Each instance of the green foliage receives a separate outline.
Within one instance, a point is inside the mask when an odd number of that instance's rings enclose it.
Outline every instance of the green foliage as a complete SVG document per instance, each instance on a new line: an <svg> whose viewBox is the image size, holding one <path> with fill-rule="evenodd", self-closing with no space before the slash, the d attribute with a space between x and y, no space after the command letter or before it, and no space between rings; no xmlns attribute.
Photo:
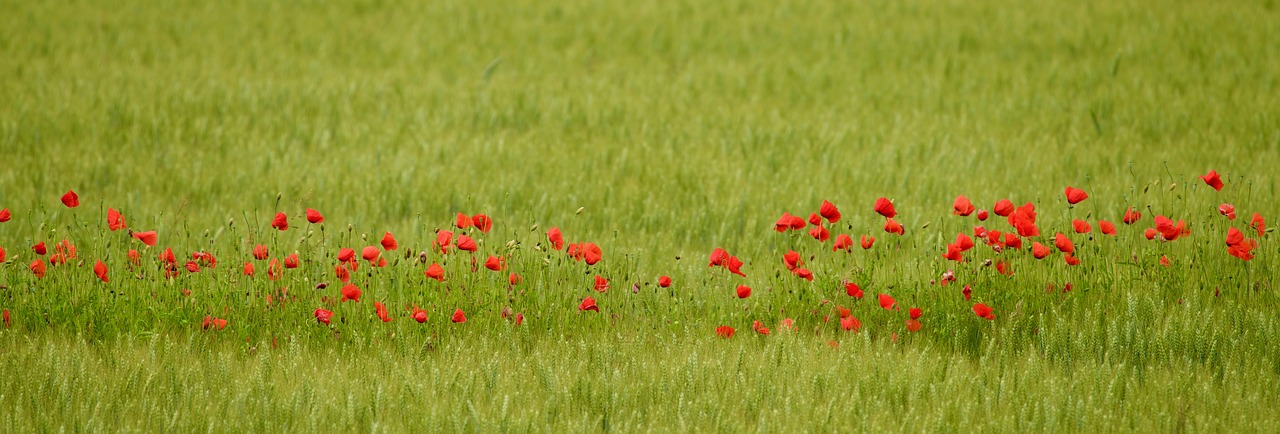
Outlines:
<svg viewBox="0 0 1280 434"><path fill-rule="evenodd" d="M0 2L0 206L14 213L0 228L0 304L13 318L0 332L0 425L15 432L74 431L705 431L1277 431L1280 362L1277 283L1280 246L1247 228L1253 211L1279 222L1274 167L1280 164L1279 35L1275 2L923 2L543 2L521 0L401 2ZM1092 235L1072 235L1082 264L1069 268L1060 254L1036 261L1025 250L997 253L981 243L959 264L941 259L946 244L978 222L949 213L958 193L985 210L1001 198L1036 203L1045 245L1078 218L1095 225ZM472 272L471 256L431 251L437 229L451 229L456 212L489 214L496 222L476 257L507 256L508 270ZM836 253L802 233L776 234L771 225L785 211L805 217L829 199L845 214L831 234L875 235L876 247ZM364 301L338 303L337 248L376 245L387 230L401 241L383 269L363 264L353 276ZM79 257L38 280L27 268L33 243L74 242ZM589 267L549 248L544 232L560 226L569 242L596 242L606 259ZM217 266L167 279L155 257L169 246L182 262L202 250L220 259ZM1148 241L1141 234L1158 214L1188 221L1192 235L1172 242ZM107 206L123 211L132 229L158 231L161 245L152 249L104 226ZM297 252L303 263L276 282L250 251L264 243L276 259ZM1232 226L1260 242L1252 262L1230 257L1221 241ZM871 205L880 195L894 200L907 235L886 235ZM704 264L715 246L744 260L745 279ZM809 283L786 272L780 257L796 249L816 278ZM863 325L860 333L840 331L835 307L848 307ZM1066 184L1087 189L1089 200L1069 208L1061 195ZM1216 168L1228 186L1218 193L1195 177ZM908 307L924 308L920 332L904 327ZM883 310L874 301L879 293L893 294L902 310ZM300 218L305 207L325 213L325 224L309 225ZM225 330L200 331L206 315L229 320ZM110 283L98 282L90 270L98 259L110 268ZM68 210L56 199L71 188L84 204ZM995 307L995 322L973 315L975 301ZM268 226L278 210L292 218L286 233ZM422 275L433 261L446 268L445 283ZM336 311L331 327L314 321L318 306ZM845 296L845 279L862 285L866 299ZM1117 222L1117 237L1098 234L1097 220ZM1230 222L1215 209L1232 202L1242 218ZM1128 206L1144 214L1134 226L1119 223ZM374 317L373 300L388 305L393 322ZM585 296L596 297L600 313L575 309ZM430 312L425 325L409 319L414 304ZM738 329L730 341L713 337L719 324ZM611 280L608 293L591 291L596 274ZM527 318L520 327L500 314L505 307ZM467 310L467 324L449 323L454 308ZM732 295L738 283L754 288L745 301ZM768 337L751 332L756 319L773 330ZM1005 262L1014 274L1002 275L985 261ZM257 277L242 276L245 261L257 265ZM671 289L656 286L659 274L673 277ZM1010 229L994 215L986 228ZM949 269L958 282L937 284ZM508 271L524 278L511 288Z"/></svg>

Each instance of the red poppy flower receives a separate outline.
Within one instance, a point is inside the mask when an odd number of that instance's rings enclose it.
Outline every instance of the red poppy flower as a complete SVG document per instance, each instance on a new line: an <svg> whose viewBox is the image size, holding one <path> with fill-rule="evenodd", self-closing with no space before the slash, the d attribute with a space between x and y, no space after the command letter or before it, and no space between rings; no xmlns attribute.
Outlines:
<svg viewBox="0 0 1280 434"><path fill-rule="evenodd" d="M789 228L793 230L798 230L803 229L806 225L806 220L798 216L792 215L789 220Z"/></svg>
<svg viewBox="0 0 1280 434"><path fill-rule="evenodd" d="M893 233L899 235L904 235L905 231L902 225L897 222L891 218L889 218L884 225L884 231L888 233Z"/></svg>
<svg viewBox="0 0 1280 434"><path fill-rule="evenodd" d="M491 229L493 224L491 219L487 215L483 214L477 214L472 217L473 225L483 233L488 233Z"/></svg>
<svg viewBox="0 0 1280 434"><path fill-rule="evenodd" d="M1224 216L1225 216L1230 220L1236 219L1235 208L1232 204L1222 203L1218 208L1219 213Z"/></svg>
<svg viewBox="0 0 1280 434"><path fill-rule="evenodd" d="M804 264L799 253L793 250L789 250L789 251L783 255L784 264L789 271L793 271Z"/></svg>
<svg viewBox="0 0 1280 434"><path fill-rule="evenodd" d="M377 247L371 246L367 246L362 249L361 253L361 257L365 260L375 264L381 255L381 251Z"/></svg>
<svg viewBox="0 0 1280 434"><path fill-rule="evenodd" d="M0 209L0 223L6 222L10 221L11 217L11 212L6 208L4 209Z"/></svg>
<svg viewBox="0 0 1280 434"><path fill-rule="evenodd" d="M430 278L443 282L444 280L444 269L437 263L433 263L425 270L425 275Z"/></svg>
<svg viewBox="0 0 1280 434"><path fill-rule="evenodd" d="M1171 265L1170 261L1166 256L1162 255L1160 260L1160 264L1163 266L1167 267Z"/></svg>
<svg viewBox="0 0 1280 434"><path fill-rule="evenodd" d="M285 268L292 269L299 267L299 258L297 254L289 254L291 255L286 256L283 262Z"/></svg>
<svg viewBox="0 0 1280 434"><path fill-rule="evenodd" d="M489 255L484 264L485 267L493 271L500 271L504 268L505 260L502 258L497 256Z"/></svg>
<svg viewBox="0 0 1280 434"><path fill-rule="evenodd" d="M1243 242L1228 247L1228 253L1233 256L1246 261L1253 259L1255 257L1250 253L1252 249L1256 248L1256 242L1253 240L1248 240L1248 242Z"/></svg>
<svg viewBox="0 0 1280 434"><path fill-rule="evenodd" d="M905 321L906 327L908 331L913 333L918 331L922 328L922 324L918 321L913 319L909 319Z"/></svg>
<svg viewBox="0 0 1280 434"><path fill-rule="evenodd" d="M863 234L860 239L860 243L861 247L865 250L872 248L876 238Z"/></svg>
<svg viewBox="0 0 1280 434"><path fill-rule="evenodd" d="M879 303L882 308L887 310L896 308L896 302L893 297L887 294L879 294L878 299L879 299Z"/></svg>
<svg viewBox="0 0 1280 434"><path fill-rule="evenodd" d="M388 251L397 250L398 248L398 244L391 232L387 231L382 239L380 244L381 244L384 250Z"/></svg>
<svg viewBox="0 0 1280 434"><path fill-rule="evenodd" d="M470 237L466 235L460 234L457 237L456 246L461 250L471 252L475 252L478 248L477 243Z"/></svg>
<svg viewBox="0 0 1280 434"><path fill-rule="evenodd" d="M805 268L798 268L792 272L796 275L796 276L806 280L812 282L814 278L812 271Z"/></svg>
<svg viewBox="0 0 1280 434"><path fill-rule="evenodd" d="M740 259L735 256L730 256L727 261L726 268L732 273L743 277L747 277L741 270L741 268L744 264Z"/></svg>
<svg viewBox="0 0 1280 434"><path fill-rule="evenodd" d="M471 218L466 215L462 213L458 213L455 222L455 226L459 229L466 229L472 226L473 222Z"/></svg>
<svg viewBox="0 0 1280 434"><path fill-rule="evenodd" d="M550 243L555 250L562 250L564 245L564 239L562 233L558 227L553 227L547 232L547 236Z"/></svg>
<svg viewBox="0 0 1280 434"><path fill-rule="evenodd" d="M947 245L946 253L942 254L943 258L949 260L957 262L963 261L962 250L957 244L952 243Z"/></svg>
<svg viewBox="0 0 1280 434"><path fill-rule="evenodd" d="M76 248L68 240L64 239L55 245L55 252L60 255L61 255L66 259L75 259L78 257L76 252Z"/></svg>
<svg viewBox="0 0 1280 434"><path fill-rule="evenodd" d="M1007 199L1001 199L994 204L993 208L993 212L997 215L1003 217L1007 217L1011 215L1015 210L1013 203Z"/></svg>
<svg viewBox="0 0 1280 434"><path fill-rule="evenodd" d="M176 258L171 248L167 248L158 255L159 261L171 264L176 264Z"/></svg>
<svg viewBox="0 0 1280 434"><path fill-rule="evenodd" d="M1029 202L1024 205L1015 209L1015 211L1009 215L1008 219L1010 224L1014 226L1020 236L1027 237L1037 236L1040 234L1036 224L1036 214L1034 209L1034 205Z"/></svg>
<svg viewBox="0 0 1280 434"><path fill-rule="evenodd" d="M753 330L755 330L758 334L765 335L770 335L770 330L762 324L759 320L754 320L752 326Z"/></svg>
<svg viewBox="0 0 1280 434"><path fill-rule="evenodd" d="M1064 193L1066 197L1069 204L1074 205L1088 198L1087 193L1083 190L1069 186L1065 189Z"/></svg>
<svg viewBox="0 0 1280 434"><path fill-rule="evenodd" d="M599 309L594 298L590 297L586 297L580 304L578 308L581 311L594 311L599 312Z"/></svg>
<svg viewBox="0 0 1280 434"><path fill-rule="evenodd" d="M1243 233L1235 228L1233 227L1228 229L1228 233L1226 239L1226 245L1231 246L1237 245L1242 243L1245 239Z"/></svg>
<svg viewBox="0 0 1280 434"><path fill-rule="evenodd" d="M953 204L953 215L968 216L974 212L975 208L968 198L963 195L959 195L955 200Z"/></svg>
<svg viewBox="0 0 1280 434"><path fill-rule="evenodd" d="M911 308L910 307L909 312L910 319L914 320L918 320L922 315L922 309L918 308Z"/></svg>
<svg viewBox="0 0 1280 434"><path fill-rule="evenodd" d="M340 264L335 267L334 271L335 273L335 277L345 284L346 283L350 283L350 271L345 267Z"/></svg>
<svg viewBox="0 0 1280 434"><path fill-rule="evenodd" d="M288 222L286 214L282 212L278 212L275 216L272 221L271 226L272 227L281 231L284 231L288 229Z"/></svg>
<svg viewBox="0 0 1280 434"><path fill-rule="evenodd" d="M822 218L816 213L811 213L808 219L808 222L812 225L818 226L822 224Z"/></svg>
<svg viewBox="0 0 1280 434"><path fill-rule="evenodd" d="M859 287L856 283L845 281L844 285L847 295L856 299L860 299L863 297L864 293Z"/></svg>
<svg viewBox="0 0 1280 434"><path fill-rule="evenodd" d="M1051 252L1049 248L1038 242L1033 242L1032 246L1032 250L1033 256L1037 259L1042 259L1048 256Z"/></svg>
<svg viewBox="0 0 1280 434"><path fill-rule="evenodd" d="M109 282L108 275L108 270L106 266L103 262L99 260L95 264L93 270L95 275L101 280L105 283Z"/></svg>
<svg viewBox="0 0 1280 434"><path fill-rule="evenodd" d="M717 336L723 338L728 339L732 338L735 333L735 329L726 325L718 326L715 331Z"/></svg>
<svg viewBox="0 0 1280 434"><path fill-rule="evenodd" d="M337 256L338 261L343 262L350 262L354 261L355 253L354 249L343 247L345 248L340 248L339 252ZM266 248L263 245L263 252L265 257ZM257 255L257 251L255 247L255 258Z"/></svg>
<svg viewBox="0 0 1280 434"><path fill-rule="evenodd" d="M660 287L665 288L670 287L672 283L671 277L663 275L665 276L660 276L658 279L658 283Z"/></svg>
<svg viewBox="0 0 1280 434"><path fill-rule="evenodd" d="M202 330L207 330L211 329L219 330L224 329L228 322L224 319L215 318L211 316L205 316L202 322Z"/></svg>
<svg viewBox="0 0 1280 434"><path fill-rule="evenodd" d="M334 316L334 312L322 308L318 308L313 311L314 318L320 323L327 325L329 325L332 317Z"/></svg>
<svg viewBox="0 0 1280 434"><path fill-rule="evenodd" d="M1153 240L1157 234L1158 232L1153 228L1147 228L1144 232L1144 237L1149 240Z"/></svg>
<svg viewBox="0 0 1280 434"><path fill-rule="evenodd" d="M825 243L830 237L830 233L828 229L824 227L819 225L810 230L809 235L815 239L821 242Z"/></svg>
<svg viewBox="0 0 1280 434"><path fill-rule="evenodd" d="M1221 179L1219 174L1214 170L1210 170L1207 174L1200 177L1205 183L1213 188L1217 191L1221 191L1224 185Z"/></svg>
<svg viewBox="0 0 1280 434"><path fill-rule="evenodd" d="M1007 233L1003 235L1005 239L1004 244L1006 246L1013 249L1020 249L1022 246L1022 239L1013 233Z"/></svg>
<svg viewBox="0 0 1280 434"><path fill-rule="evenodd" d="M775 223L774 229L778 232L784 232L790 228L792 215L788 212L784 212L783 214Z"/></svg>
<svg viewBox="0 0 1280 434"><path fill-rule="evenodd" d="M841 328L845 331L860 332L861 325L860 321L856 318L852 316L842 317L840 321Z"/></svg>
<svg viewBox="0 0 1280 434"><path fill-rule="evenodd" d="M1066 253L1068 254L1064 254L1064 259L1066 263L1070 266L1074 266L1079 264L1080 260L1070 253Z"/></svg>
<svg viewBox="0 0 1280 434"><path fill-rule="evenodd" d="M422 309L417 306L414 306L411 318L415 321L419 323L425 323L428 318L426 311Z"/></svg>
<svg viewBox="0 0 1280 434"><path fill-rule="evenodd" d="M1057 233L1055 236L1055 246L1061 251L1065 253L1074 253L1074 246L1072 241L1062 233Z"/></svg>
<svg viewBox="0 0 1280 434"><path fill-rule="evenodd" d="M4 309L2 313L0 313L0 317L1 315L3 320L4 325L6 328L10 327L10 323L11 319L8 309Z"/></svg>
<svg viewBox="0 0 1280 434"><path fill-rule="evenodd" d="M435 247L439 249L442 254L448 254L448 248L450 244L454 234L450 231L446 230L441 230L437 232L437 238L435 243Z"/></svg>
<svg viewBox="0 0 1280 434"><path fill-rule="evenodd" d="M1122 220L1126 225L1130 225L1136 222L1141 218L1141 214L1137 212L1130 206L1125 212Z"/></svg>
<svg viewBox="0 0 1280 434"><path fill-rule="evenodd" d="M824 200L819 211L820 215L830 223L835 223L839 221L841 217L841 214L835 205L828 201Z"/></svg>
<svg viewBox="0 0 1280 434"><path fill-rule="evenodd" d="M1090 233L1092 229L1088 222L1082 220L1076 219L1072 221L1073 230L1077 233L1080 234Z"/></svg>
<svg viewBox="0 0 1280 434"><path fill-rule="evenodd" d="M789 229L796 230L804 228L806 224L805 220L797 216L791 215L790 213L784 212L782 216L775 224L775 230L778 232L784 232Z"/></svg>
<svg viewBox="0 0 1280 434"><path fill-rule="evenodd" d="M4 263L6 260L6 253L2 246L1 248L0 246L0 263Z"/></svg>
<svg viewBox="0 0 1280 434"><path fill-rule="evenodd" d="M736 289L736 293L738 298L743 299L748 298L751 293L751 288L746 285L739 285Z"/></svg>
<svg viewBox="0 0 1280 434"><path fill-rule="evenodd" d="M266 278L273 280L279 279L284 274L284 270L280 266L280 261L273 258L266 266Z"/></svg>
<svg viewBox="0 0 1280 434"><path fill-rule="evenodd" d="M1266 231L1266 226L1265 221L1260 214L1255 212L1252 217L1251 221L1250 226L1255 229L1259 238L1263 237Z"/></svg>
<svg viewBox="0 0 1280 434"><path fill-rule="evenodd" d="M140 263L141 254L135 249L131 249L127 252L127 256L130 262L134 265L139 265Z"/></svg>
<svg viewBox="0 0 1280 434"><path fill-rule="evenodd" d="M268 247L262 244L258 244L253 247L252 253L255 259L260 260L266 260L269 256Z"/></svg>
<svg viewBox="0 0 1280 434"><path fill-rule="evenodd" d="M121 213L113 208L108 208L107 217L108 226L110 231L114 231L128 227Z"/></svg>
<svg viewBox="0 0 1280 434"><path fill-rule="evenodd" d="M389 314L388 309L381 303L375 300L374 304L376 316L383 322L390 322L393 318Z"/></svg>
<svg viewBox="0 0 1280 434"><path fill-rule="evenodd" d="M255 272L255 266L250 262L245 262L243 269L243 275L248 276L253 276Z"/></svg>
<svg viewBox="0 0 1280 434"><path fill-rule="evenodd" d="M581 244L583 258L588 265L594 265L602 259L602 250L594 243L589 242Z"/></svg>
<svg viewBox="0 0 1280 434"><path fill-rule="evenodd" d="M972 239L968 236L963 233L958 233L958 234L954 243L962 251L968 251L974 247L974 243Z"/></svg>
<svg viewBox="0 0 1280 434"><path fill-rule="evenodd" d="M194 273L200 272L200 268L199 264L193 261L188 261L185 265L185 267L189 272Z"/></svg>
<svg viewBox="0 0 1280 434"><path fill-rule="evenodd" d="M1176 240L1182 231L1176 226L1172 220L1162 215L1155 216L1156 230L1163 236L1166 241L1171 241Z"/></svg>
<svg viewBox="0 0 1280 434"><path fill-rule="evenodd" d="M595 281L593 289L598 292L606 292L609 288L609 281L605 278L599 275L595 276Z"/></svg>
<svg viewBox="0 0 1280 434"><path fill-rule="evenodd" d="M1098 224L1100 230L1103 234L1107 235L1116 236L1116 229L1114 224L1108 221L1104 220L1100 220Z"/></svg>
<svg viewBox="0 0 1280 434"><path fill-rule="evenodd" d="M350 301L359 302L362 292L359 288L351 284L347 284L341 288L340 292L341 292L343 302L350 300Z"/></svg>
<svg viewBox="0 0 1280 434"><path fill-rule="evenodd" d="M522 324L524 320L524 316L523 314L518 312L517 314L516 312L514 324L518 326Z"/></svg>
<svg viewBox="0 0 1280 434"><path fill-rule="evenodd" d="M61 200L64 205L69 208L75 208L79 206L79 199L77 194L74 191L70 190L62 196Z"/></svg>
<svg viewBox="0 0 1280 434"><path fill-rule="evenodd" d="M47 254L47 248L45 243L43 241L39 243L32 246L33 252L37 254L42 256Z"/></svg>
<svg viewBox="0 0 1280 434"><path fill-rule="evenodd" d="M970 286L967 285L963 287L962 292L963 295L965 300L968 301L971 299L972 290Z"/></svg>
<svg viewBox="0 0 1280 434"><path fill-rule="evenodd" d="M975 237L982 238L987 237L988 231L984 226L978 225L973 227L973 233ZM989 239L988 243L992 242Z"/></svg>
<svg viewBox="0 0 1280 434"><path fill-rule="evenodd" d="M836 238L832 251L837 251L842 250L849 251L853 244L853 240L849 235L845 234L839 234Z"/></svg>
<svg viewBox="0 0 1280 434"><path fill-rule="evenodd" d="M987 220L989 216L988 211L984 210L979 210L977 213L977 217L979 221L985 221Z"/></svg>
<svg viewBox="0 0 1280 434"><path fill-rule="evenodd" d="M37 278L44 278L46 271L46 266L45 262L41 259L37 258L28 267Z"/></svg>
<svg viewBox="0 0 1280 434"><path fill-rule="evenodd" d="M460 309L456 309L454 313L451 318L452 323L465 323L467 319L464 312Z"/></svg>
<svg viewBox="0 0 1280 434"><path fill-rule="evenodd" d="M882 196L875 201L874 207L874 211L885 217L891 219L897 216L897 213L892 202Z"/></svg>
<svg viewBox="0 0 1280 434"><path fill-rule="evenodd" d="M975 235L981 230L984 235L976 235L981 237L985 236L988 245L993 245L1001 243L1003 232L996 230L984 230L986 229L979 226L975 228Z"/></svg>
<svg viewBox="0 0 1280 434"><path fill-rule="evenodd" d="M723 266L726 264L729 256L728 252L722 248L714 248L709 257L709 263L708 267Z"/></svg>
<svg viewBox="0 0 1280 434"><path fill-rule="evenodd" d="M982 303L978 303L973 306L973 310L975 314L979 317L984 318L990 320L994 320L995 316L992 308Z"/></svg>
<svg viewBox="0 0 1280 434"><path fill-rule="evenodd" d="M305 215L306 219L309 223L316 224L321 223L325 220L322 214L316 210L308 207L305 211Z"/></svg>
<svg viewBox="0 0 1280 434"><path fill-rule="evenodd" d="M836 310L839 318L846 318L852 315L850 310L841 306L837 306L835 310ZM824 322L828 320L825 317Z"/></svg>

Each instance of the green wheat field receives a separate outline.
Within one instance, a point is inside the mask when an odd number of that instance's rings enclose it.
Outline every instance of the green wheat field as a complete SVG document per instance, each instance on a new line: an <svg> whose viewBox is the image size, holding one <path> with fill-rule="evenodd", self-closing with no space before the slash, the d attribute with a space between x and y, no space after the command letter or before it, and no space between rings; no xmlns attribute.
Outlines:
<svg viewBox="0 0 1280 434"><path fill-rule="evenodd" d="M1280 2L1274 1L632 1L0 1L0 210L0 430L9 432L1280 432L1280 243L1270 226L1280 222Z"/></svg>

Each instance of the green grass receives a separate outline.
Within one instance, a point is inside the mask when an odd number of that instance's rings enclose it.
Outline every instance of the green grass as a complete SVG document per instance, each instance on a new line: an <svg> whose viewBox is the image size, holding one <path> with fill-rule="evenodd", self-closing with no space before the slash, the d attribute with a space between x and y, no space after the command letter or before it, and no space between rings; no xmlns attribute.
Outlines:
<svg viewBox="0 0 1280 434"><path fill-rule="evenodd" d="M1273 1L1221 3L926 1L812 2L568 2L165 2L0 2L0 203L14 218L0 225L0 307L12 313L12 326L0 330L0 425L16 432L75 431L847 431L1277 431L1280 388L1279 245L1247 228L1253 211L1280 222L1274 167L1280 164L1280 5ZM1145 214L1116 237L1073 235L1082 265L977 246L961 265L941 259L945 244L978 222L949 214L958 193L985 209L1001 198L1036 203L1045 245L1077 219L1118 221L1127 206ZM509 291L506 272L472 272L469 256L426 254L446 267L447 283L425 279L416 257L459 212L494 216L495 230L482 236L480 256L503 254L525 281ZM807 217L826 199L845 214L831 234L875 235L876 248L837 254L807 236L771 231L783 211ZM363 302L330 305L336 249L376 244L386 230L401 240L386 269L361 266L354 281L365 293ZM74 241L80 259L37 280L27 269L33 243ZM160 243L131 268L124 252L142 245L105 227L105 208L122 209L132 229L159 231ZM605 260L591 268L546 248L545 230L560 226L569 242L592 241L603 247ZM199 249L217 255L218 267L165 280L154 257L169 246L183 262ZM297 251L304 264L273 282L249 251L261 242L278 258ZM1188 220L1192 235L1166 244L1141 238L1157 214ZM1255 260L1228 257L1222 241L1229 226L1260 238ZM895 200L907 236L885 235L871 204L881 195ZM704 265L715 246L743 258L746 279ZM817 277L811 284L788 274L780 257L794 248ZM850 307L864 326L855 335L826 320L836 305ZM1091 199L1069 208L1061 198L1065 185L1085 188ZM1223 173L1227 188L1217 193L1196 178L1211 168ZM906 332L906 307L923 307L922 331ZM299 216L309 206L326 214L325 226L308 226ZM325 305L337 313L330 328L316 323L310 312ZM200 332L206 314L230 320L225 331ZM56 199L70 188L81 194L82 207L67 210ZM373 316L372 301L387 303L395 320L384 325ZM97 282L90 270L101 259L111 268L111 283ZM287 233L268 227L277 210L293 218ZM996 322L973 316L974 301L995 307ZM880 310L878 293L892 294L905 311ZM844 279L862 284L866 299L844 296ZM406 305L428 309L427 324L410 322ZM1215 210L1221 202L1235 204L1240 219L1228 221ZM506 306L527 316L519 328L498 314ZM283 286L292 298L268 307L264 300ZM608 293L590 291L595 274L611 279ZM1010 263L1012 277L982 265L988 259ZM575 309L585 296L596 296L600 313ZM730 341L713 337L721 324L738 328ZM751 333L754 319L774 329L767 337ZM739 283L755 289L746 301L732 296ZM952 286L933 283L949 269L959 278ZM259 277L240 276L245 261L256 262ZM448 323L456 308L467 310L467 324ZM665 273L677 283L661 290L654 280ZM782 331L781 319L794 318L798 331ZM995 216L986 228L1010 229Z"/></svg>

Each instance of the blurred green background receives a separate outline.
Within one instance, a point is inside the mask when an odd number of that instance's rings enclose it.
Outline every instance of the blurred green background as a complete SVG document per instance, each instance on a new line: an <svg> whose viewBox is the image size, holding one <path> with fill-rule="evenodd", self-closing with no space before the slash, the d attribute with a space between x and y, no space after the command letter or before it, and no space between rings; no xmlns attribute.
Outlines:
<svg viewBox="0 0 1280 434"><path fill-rule="evenodd" d="M1084 186L1099 202L1099 216L1116 220L1136 189L1159 179L1164 185L1216 168L1232 183L1248 182L1259 203L1274 204L1280 133L1280 16L1275 2L1036 2L970 1L760 2L573 1L293 2L4 2L0 23L0 205L16 212L55 207L59 195L74 187L93 210L100 204L124 209L143 228L180 223L206 229L253 212L260 228L277 208L296 216L305 206L320 209L333 222L372 232L447 225L455 212L487 212L512 229L560 224L572 239L598 239L618 233L627 240L604 247L668 253L705 250L763 234L782 211L806 215L826 198L841 206L857 231L879 229L870 205L878 195L895 199L909 227L945 215L955 194L967 194L982 208L1005 196L1018 202L1058 200L1063 185Z"/></svg>

